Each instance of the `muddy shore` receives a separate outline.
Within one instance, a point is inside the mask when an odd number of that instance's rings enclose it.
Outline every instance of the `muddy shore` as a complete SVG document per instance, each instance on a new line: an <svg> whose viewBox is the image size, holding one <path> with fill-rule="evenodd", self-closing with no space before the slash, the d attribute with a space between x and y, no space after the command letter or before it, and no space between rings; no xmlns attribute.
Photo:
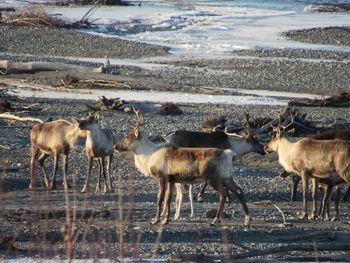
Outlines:
<svg viewBox="0 0 350 263"><path fill-rule="evenodd" d="M63 188L47 192L42 186L36 191L29 191L29 172L28 165L30 156L29 131L35 122L17 122L0 120L1 131L0 140L0 167L23 167L13 172L1 171L0 256L6 258L32 257L39 258L66 258L68 254L67 212L76 212L74 235L70 237L73 245L75 258L101 258L116 259L123 255L127 257L201 262L239 258L244 261L292 261L337 260L348 261L349 248L336 251L350 240L350 202L341 203L340 220L333 222L300 220L297 215L301 208L300 193L297 202L290 202L290 178L282 179L277 174L280 168L275 154L263 156L256 154L247 154L234 163L233 171L234 179L244 191L253 220L249 227L243 227L243 213L238 202L224 204L228 218L220 226L209 226L210 220L206 212L217 208L217 196L209 188L202 203L195 202L195 217L189 219L189 206L186 195L180 219L162 227L148 224L154 215L157 185L152 179L144 177L136 170L130 155L115 153L115 161L112 167L116 193L106 194L80 193L86 174L86 159L83 140L73 151L70 158L70 181L76 190L69 190L66 196L70 201L68 208ZM330 95L349 90L349 52L299 50L255 50L235 52L229 58L213 60L186 58L174 60L165 47L135 43L121 44L122 48L116 48L120 40L114 39L98 38L97 46L90 49L89 44L95 41L78 33L45 28L45 41L56 41L55 37L66 40L64 48L58 45L56 51L38 37L35 45L29 46L28 34L25 38L15 37L28 32L22 28L0 26L0 59L10 59L18 61L31 61L35 59L93 65L63 58L80 56L93 57L104 57L97 51L99 43L109 51L110 58L137 58L145 63L151 61L171 66L151 70L134 66L119 66L112 69L112 74L75 74L80 78L100 78L116 80L128 84L132 89L204 92L201 88L209 86L233 88L261 89ZM142 130L147 134L157 138L177 129L200 130L203 122L209 117L215 117L225 114L232 123L243 118L244 111L249 111L253 119L273 116L285 108L272 106L198 105L182 105L183 115L168 116L156 114L152 111L144 112L146 122ZM26 99L11 97L9 101L13 107L12 114L43 119L68 119L85 117L89 108L85 105L95 105L94 101L80 102L68 100ZM307 114L307 119L317 122L350 121L349 108L301 107L299 111ZM129 128L128 120L134 120L134 115L120 111L103 111L99 122L101 126L113 129L115 133L125 135ZM5 78L24 79L29 82L57 85L66 73L48 72L40 72L33 74L8 74ZM282 215L273 205L277 205L283 212L288 224L283 225ZM40 31L32 29L32 36L40 35ZM78 48L85 45L84 52L76 53ZM38 169L37 182L41 184L41 174ZM58 176L58 186L62 181L61 171ZM243 257L246 252L252 252L253 256ZM51 168L52 158L46 164ZM30 105L32 110L22 110ZM150 58L163 55L162 59ZM332 30L327 30L331 39ZM275 248L281 252L270 252ZM11 45L15 38L18 43ZM120 220L120 212L124 220Z"/></svg>

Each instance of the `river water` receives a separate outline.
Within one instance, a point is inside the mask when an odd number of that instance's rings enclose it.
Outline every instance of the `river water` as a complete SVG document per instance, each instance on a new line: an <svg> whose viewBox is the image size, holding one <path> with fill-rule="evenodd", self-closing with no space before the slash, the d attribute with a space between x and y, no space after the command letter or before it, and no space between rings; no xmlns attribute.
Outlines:
<svg viewBox="0 0 350 263"><path fill-rule="evenodd" d="M140 0L136 1L128 1L133 5L125 6L100 6L88 19L98 25L98 29L88 30L92 33L111 36L116 36L131 40L164 45L170 48L172 53L177 54L215 57L237 49L260 48L300 48L350 50L343 47L336 47L301 43L288 40L281 36L280 33L288 30L308 28L323 26L350 26L350 12L316 12L312 9L324 3L330 3L335 1L295 0L218 0L214 1L202 0ZM75 21L80 20L91 7L80 7L48 8L49 13L62 14L63 18ZM33 0L23 1L5 0L2 4L24 4L28 2L48 2L43 0L37 1ZM336 3L348 2L340 0Z"/></svg>

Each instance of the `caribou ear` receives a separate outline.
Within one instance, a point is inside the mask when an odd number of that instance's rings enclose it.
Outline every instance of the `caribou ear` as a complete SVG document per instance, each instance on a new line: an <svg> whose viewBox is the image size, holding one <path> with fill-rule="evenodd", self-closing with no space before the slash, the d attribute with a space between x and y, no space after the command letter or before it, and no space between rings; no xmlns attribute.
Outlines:
<svg viewBox="0 0 350 263"><path fill-rule="evenodd" d="M95 113L93 116L96 121L99 119L100 119L100 114L99 113Z"/></svg>
<svg viewBox="0 0 350 263"><path fill-rule="evenodd" d="M134 133L135 137L138 138L139 138L140 134L137 128L136 130L135 128Z"/></svg>
<svg viewBox="0 0 350 263"><path fill-rule="evenodd" d="M277 136L280 136L281 134L281 130L279 126L278 128L277 126L276 131Z"/></svg>
<svg viewBox="0 0 350 263"><path fill-rule="evenodd" d="M72 119L71 117L71 123L74 124L79 124L78 120L77 119L73 117Z"/></svg>

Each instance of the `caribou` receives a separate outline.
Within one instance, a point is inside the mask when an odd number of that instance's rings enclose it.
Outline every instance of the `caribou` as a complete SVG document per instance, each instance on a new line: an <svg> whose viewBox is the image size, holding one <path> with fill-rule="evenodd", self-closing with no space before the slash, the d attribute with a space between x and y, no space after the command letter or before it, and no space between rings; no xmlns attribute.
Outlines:
<svg viewBox="0 0 350 263"><path fill-rule="evenodd" d="M101 129L97 121L98 117L96 114L92 114L87 118L82 120L78 120L79 125L79 129L80 129L86 132L86 144L85 148L88 160L86 181L82 190L83 193L88 192L93 160L97 159L99 168L99 172L97 184L95 192L97 193L101 192L100 186L100 182L102 175L104 179L104 193L109 192L113 192L113 186L111 176L111 167L113 159L114 145L116 143L117 139L110 129ZM107 158L107 177L106 175L105 162L105 158Z"/></svg>
<svg viewBox="0 0 350 263"><path fill-rule="evenodd" d="M232 164L232 160L235 155L233 151L228 149L206 148L182 148L169 143L155 144L148 139L147 136L140 131L140 127L145 122L139 110L134 109L137 119L137 124L133 127L128 135L116 143L116 150L121 151L131 151L134 155L135 165L141 173L154 179L158 182L159 188L157 199L157 209L155 217L151 221L152 225L158 223L165 224L169 222L170 205L173 189L175 184L192 184L206 182L210 184L220 195L219 207L215 217L211 224L215 224L219 222L223 215L224 204L227 197L231 198L230 191L239 199L242 206L245 217L245 225L249 224L250 218L244 195L242 189L236 185L231 175ZM164 205L161 218L161 210L164 201Z"/></svg>
<svg viewBox="0 0 350 263"><path fill-rule="evenodd" d="M307 138L318 140L350 140L350 129L344 129L342 130L338 130L328 131L321 133L312 135ZM291 201L296 201L296 194L298 185L301 179L302 178L296 175L292 175ZM339 211L339 206L341 193L341 189L338 185L336 188L336 193L334 203L335 210L335 214L332 220L334 220L338 217ZM322 190L326 193L328 185L327 182L323 183L321 178L320 183L320 187L324 189ZM280 176L284 178L291 174L282 169ZM347 199L350 192L350 185L343 197L344 202ZM329 204L327 204L327 208L325 218L329 220Z"/></svg>
<svg viewBox="0 0 350 263"><path fill-rule="evenodd" d="M256 152L260 154L265 154L263 145L256 139L254 137L249 126L249 129L242 135L233 134L229 134L223 131L205 132L179 130L171 133L166 136L165 140L170 143L174 144L181 147L192 147L196 148L203 147L210 147L224 149L231 149L235 153L235 157L238 157L246 153L251 152ZM176 188L177 192L176 199L176 207L175 220L179 217L180 213L182 197L182 192L181 187L177 186ZM200 191L197 196L197 201L202 201L204 192L207 186L207 183L204 183ZM191 217L194 213L193 210L192 189L192 185L190 185L189 190L189 195L191 211ZM247 122L249 125L248 116L247 118Z"/></svg>
<svg viewBox="0 0 350 263"><path fill-rule="evenodd" d="M308 136L308 138L318 140L350 140L350 129L344 129L342 130L338 130L328 131L321 133ZM293 175L292 178L291 198L291 202L296 201L296 194L298 185L301 179L299 176L298 176ZM280 172L280 176L284 178L291 174L287 173L284 169ZM345 200L346 200L350 192L350 186L349 186L343 198Z"/></svg>
<svg viewBox="0 0 350 263"><path fill-rule="evenodd" d="M304 138L296 142L292 142L289 138L282 134L280 129L281 125L274 127L275 133L264 148L267 153L272 152L277 152L279 157L279 162L286 171L290 173L294 173L301 177L303 185L303 205L301 214L301 218L307 217L307 194L309 177L313 183L313 206L309 219L316 219L317 190L319 179L322 183L327 185L323 199L321 209L321 217L325 216L325 208L328 203L333 187L343 183L350 184L350 141L332 140L317 140L309 138Z"/></svg>
<svg viewBox="0 0 350 263"><path fill-rule="evenodd" d="M29 186L30 190L35 188L35 164L37 159L41 168L44 178L45 185L50 189L56 189L56 177L58 166L59 156L63 154L63 172L64 174L63 185L66 190L69 186L67 178L68 160L68 156L70 151L77 143L80 137L84 137L86 136L85 132L80 130L76 121L70 122L62 120L55 121L37 124L32 129L30 134L31 148L30 171L30 176L31 180ZM44 165L45 159L50 155L54 155L54 167L52 181L48 176ZM41 152L41 154L38 159L39 152Z"/></svg>

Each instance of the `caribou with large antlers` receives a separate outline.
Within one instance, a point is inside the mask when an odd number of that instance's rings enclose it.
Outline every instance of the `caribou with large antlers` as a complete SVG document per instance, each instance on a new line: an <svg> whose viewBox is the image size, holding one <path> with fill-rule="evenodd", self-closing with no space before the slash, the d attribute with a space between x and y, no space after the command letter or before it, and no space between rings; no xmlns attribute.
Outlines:
<svg viewBox="0 0 350 263"><path fill-rule="evenodd" d="M173 190L175 183L186 184L191 184L205 182L209 183L220 195L220 204L215 218L211 224L217 223L223 215L223 210L226 198L231 191L239 200L243 208L245 216L245 224L249 224L250 218L242 189L238 187L232 179L231 173L232 161L234 154L231 150L227 150L211 148L181 148L168 143L162 144L153 144L139 129L143 122L143 118L139 111L133 109L138 119L137 124L127 136L117 142L116 147L117 151L129 151L133 152L136 166L141 173L158 181L159 187L157 202L157 210L156 215L151 222L155 223L159 222L163 224L167 223L169 219L170 205ZM164 218L160 219L163 202L164 206L162 214Z"/></svg>

